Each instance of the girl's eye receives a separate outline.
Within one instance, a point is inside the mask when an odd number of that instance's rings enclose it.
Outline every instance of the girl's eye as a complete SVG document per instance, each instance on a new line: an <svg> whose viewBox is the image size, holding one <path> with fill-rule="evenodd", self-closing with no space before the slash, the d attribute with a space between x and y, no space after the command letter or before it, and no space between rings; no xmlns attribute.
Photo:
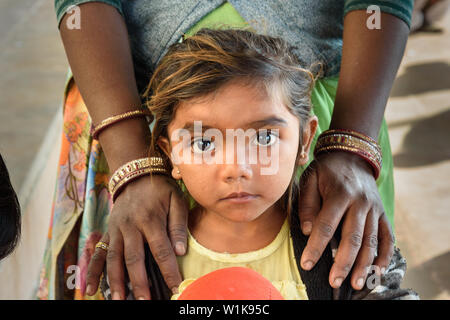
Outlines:
<svg viewBox="0 0 450 320"><path fill-rule="evenodd" d="M272 133L270 129L266 129L268 130L263 130L258 132L256 140L256 143L261 146L269 146L275 143L279 137L278 136L277 134L273 133Z"/></svg>
<svg viewBox="0 0 450 320"><path fill-rule="evenodd" d="M191 146L194 152L197 153L202 153L208 151L212 151L210 150L214 149L214 142L209 140L206 140L202 138L199 138L192 141Z"/></svg>

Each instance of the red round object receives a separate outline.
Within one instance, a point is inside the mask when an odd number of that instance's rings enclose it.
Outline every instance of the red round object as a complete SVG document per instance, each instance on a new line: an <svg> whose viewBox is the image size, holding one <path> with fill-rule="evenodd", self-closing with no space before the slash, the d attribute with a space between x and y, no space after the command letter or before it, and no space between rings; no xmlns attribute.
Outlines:
<svg viewBox="0 0 450 320"><path fill-rule="evenodd" d="M241 267L231 267L213 271L197 279L184 289L177 300L284 300L279 291L274 287L270 281L252 269Z"/></svg>

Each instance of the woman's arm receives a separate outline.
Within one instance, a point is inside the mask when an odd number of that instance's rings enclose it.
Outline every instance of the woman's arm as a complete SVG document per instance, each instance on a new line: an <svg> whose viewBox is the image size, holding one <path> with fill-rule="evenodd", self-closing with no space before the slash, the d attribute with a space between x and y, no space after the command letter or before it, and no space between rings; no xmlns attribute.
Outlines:
<svg viewBox="0 0 450 320"><path fill-rule="evenodd" d="M124 257L136 297L150 298L144 263L143 238L145 237L170 288L177 286L181 280L173 248L176 242L182 242L186 248L186 233L187 211L178 195L176 185L168 183L164 176L155 176L151 185L148 179L141 178L129 183L118 197L113 207L108 224L108 232L103 240L110 244L107 256L103 250L96 250L89 268L87 279L87 294L94 294L106 258L111 289L115 298L124 298L124 274L123 265ZM70 16L66 14L60 24L60 32L69 62L76 82L94 124L113 115L136 109L141 103L136 84L126 26L122 17L114 7L100 2L88 2L80 5L81 17L81 29L69 29L65 22ZM151 133L144 119L133 119L120 122L102 131L99 140L105 154L111 173L126 162L147 156ZM172 221L167 228L167 215L170 203ZM169 228L170 241L167 234Z"/></svg>
<svg viewBox="0 0 450 320"><path fill-rule="evenodd" d="M114 7L101 3L93 2L80 5L81 15L81 29L68 29L66 25L67 14L62 20L60 26L60 33L74 78L94 124L98 124L103 120L111 116L136 109L141 103L135 80L127 30L123 18ZM147 153L150 131L145 121L141 118L121 122L101 132L99 140L107 158L111 173L125 163L132 160L144 157Z"/></svg>
<svg viewBox="0 0 450 320"><path fill-rule="evenodd" d="M312 267L306 267L306 261L311 261L313 266L318 260L343 217L342 238L335 261L330 273L330 284L335 288L341 286L339 279L344 280L353 266L351 282L354 289L360 289L366 278L366 268L372 264L378 248L378 256L374 263L381 268L386 268L393 253L393 235L382 204L370 166L358 156L342 152L335 152L319 156L310 168L305 172L301 195L300 219L303 225L306 221L313 224L310 238L302 256L302 264L307 270ZM381 29L367 29L366 22L368 16L365 11L357 10L346 14L344 21L343 50L341 68L333 115L330 128L355 130L377 139L390 91L402 57L409 32L409 28L403 20L386 13L381 13Z"/></svg>
<svg viewBox="0 0 450 320"><path fill-rule="evenodd" d="M409 32L408 26L401 19L389 14L381 13L381 29L367 29L366 24L368 16L365 11L358 10L348 13L344 20L344 27L342 61L333 115L330 128L335 129L347 128L363 133L377 140L388 98L403 55Z"/></svg>

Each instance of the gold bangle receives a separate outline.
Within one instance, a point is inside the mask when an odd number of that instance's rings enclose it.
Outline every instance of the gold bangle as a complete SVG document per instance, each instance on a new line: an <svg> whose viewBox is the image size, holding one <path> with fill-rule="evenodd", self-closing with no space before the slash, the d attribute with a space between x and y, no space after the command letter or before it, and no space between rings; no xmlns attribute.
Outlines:
<svg viewBox="0 0 450 320"><path fill-rule="evenodd" d="M167 174L163 159L160 157L148 157L131 161L118 168L111 177L109 182L108 189L111 195L114 202L119 190L128 183L135 179L139 177L153 172L158 173Z"/></svg>
<svg viewBox="0 0 450 320"><path fill-rule="evenodd" d="M119 192L125 185L139 177L155 172L162 173L166 173L166 170L163 168L147 167L149 168L144 168L133 172L129 174L124 178L111 190L111 194L113 201L114 202L119 193Z"/></svg>
<svg viewBox="0 0 450 320"><path fill-rule="evenodd" d="M380 150L381 152L381 149L377 141L370 137L361 133L351 130L339 129L341 130L331 129L327 130L321 134L322 137L330 135L338 134L341 135L343 134L353 136L360 139L364 140Z"/></svg>
<svg viewBox="0 0 450 320"><path fill-rule="evenodd" d="M109 182L109 186L110 193L114 189L117 184L129 174L137 170L150 167L160 168L164 168L164 160L160 157L146 157L148 158L143 158L131 161L123 165L117 169L111 177Z"/></svg>
<svg viewBox="0 0 450 320"><path fill-rule="evenodd" d="M377 144L377 141L376 141L372 138L366 135L356 131L344 129L330 129L323 132L324 136L326 134L332 134L336 133L341 134L346 134L353 135L360 138L364 140L367 140L373 143Z"/></svg>
<svg viewBox="0 0 450 320"><path fill-rule="evenodd" d="M106 119L102 121L96 126L92 126L91 129L91 134L94 139L98 139L98 135L102 130L111 125L119 122L126 119L129 119L142 116L150 116L151 118L150 122L154 121L153 120L153 116L150 110L134 110L117 115L109 117Z"/></svg>

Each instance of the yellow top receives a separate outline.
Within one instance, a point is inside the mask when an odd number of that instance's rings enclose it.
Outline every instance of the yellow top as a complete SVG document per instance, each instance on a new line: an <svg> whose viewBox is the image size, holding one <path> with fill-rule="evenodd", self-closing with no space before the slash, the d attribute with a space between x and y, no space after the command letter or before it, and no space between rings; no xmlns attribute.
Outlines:
<svg viewBox="0 0 450 320"><path fill-rule="evenodd" d="M282 227L274 240L267 246L258 250L244 253L239 253L235 254L214 252L198 243L188 230L188 247L186 255L177 258L181 274L184 280L180 285L178 289L179 293L172 296L172 300L176 299L186 287L196 279L212 271L229 267L247 267L259 273L271 282L280 292L284 299L289 300L308 300L306 288L301 279L296 262L293 247L292 238L289 231L289 224L287 218Z"/></svg>

